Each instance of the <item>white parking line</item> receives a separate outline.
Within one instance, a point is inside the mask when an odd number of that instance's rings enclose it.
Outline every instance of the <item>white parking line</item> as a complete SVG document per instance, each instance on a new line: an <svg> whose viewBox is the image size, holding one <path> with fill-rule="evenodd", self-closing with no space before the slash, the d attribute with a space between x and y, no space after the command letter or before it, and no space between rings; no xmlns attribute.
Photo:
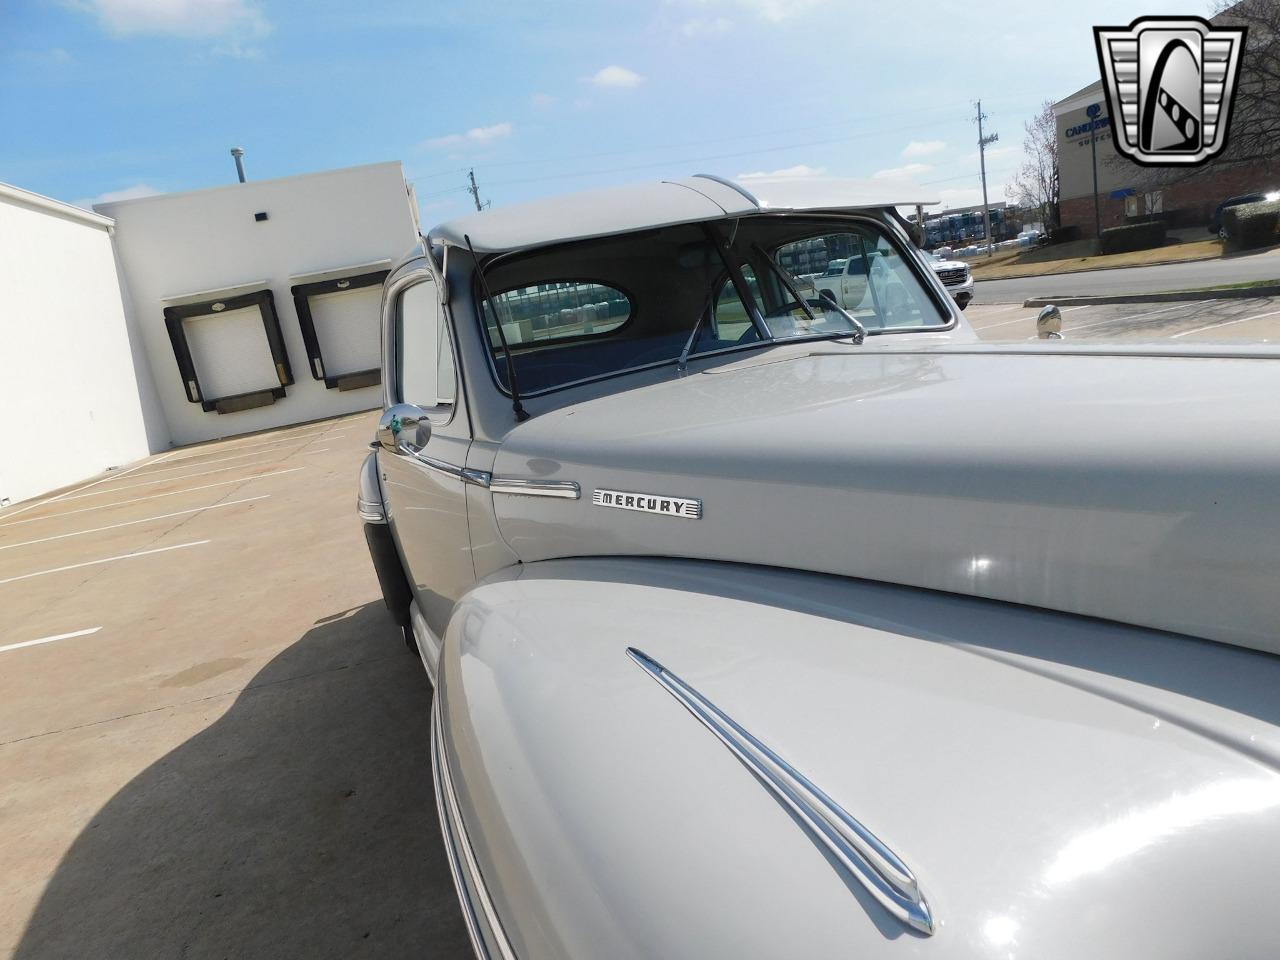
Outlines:
<svg viewBox="0 0 1280 960"><path fill-rule="evenodd" d="M234 465L227 467L221 467L210 470L200 471L160 479L110 487L88 493L78 494L65 499L72 500L114 493L113 492L179 481L185 479L195 478L232 470L255 469L255 465ZM264 464L260 466L272 466L275 464Z"/></svg>
<svg viewBox="0 0 1280 960"><path fill-rule="evenodd" d="M974 326L975 332L980 332L984 330L1006 325L1030 320L1034 323L1035 315L1030 315L983 326ZM1074 310L1085 309L1088 305L1080 305L1062 309L1060 312L1064 314Z"/></svg>
<svg viewBox="0 0 1280 960"><path fill-rule="evenodd" d="M0 653L66 639L90 635L100 632L101 626L61 634L0 646Z"/></svg>
<svg viewBox="0 0 1280 960"><path fill-rule="evenodd" d="M278 439L252 443L238 443L234 444L224 441L218 441L227 445L213 449L209 449L202 452L194 452L189 456L175 458L171 462L178 463L198 459L209 454L268 446L272 446L304 440L309 441L322 435L328 430L319 430L302 434L298 434ZM181 448L172 452L191 452L186 448Z"/></svg>
<svg viewBox="0 0 1280 960"><path fill-rule="evenodd" d="M6 584L45 575L132 558L171 551L211 543L208 539L174 545L94 560L18 575L0 580L0 585Z"/></svg>
<svg viewBox="0 0 1280 960"><path fill-rule="evenodd" d="M0 512L0 516L6 519L34 508L61 501L76 491L81 491L97 485L129 474L145 466L151 465L165 460L171 455L167 454L158 460L141 463L118 473L92 481L84 486L77 486L72 489L48 499L44 499Z"/></svg>
<svg viewBox="0 0 1280 960"><path fill-rule="evenodd" d="M1172 335L1169 339L1175 339L1184 337L1209 330L1244 322L1280 315L1280 310L1257 315L1218 322L1187 331Z"/></svg>
<svg viewBox="0 0 1280 960"><path fill-rule="evenodd" d="M251 477L215 482L181 490L155 494L81 508L74 510L0 524L0 530L10 526L34 522L135 503L165 497L184 494L226 485L250 482L257 479L286 474L306 469L305 467L295 467L288 469L255 475Z"/></svg>
<svg viewBox="0 0 1280 960"><path fill-rule="evenodd" d="M10 544L0 545L0 551L62 539L101 532L125 526L133 525L171 518L184 515L267 499L272 495L261 495L254 497L223 502L207 506L178 511L167 514L123 522L86 530L77 531Z"/></svg>
<svg viewBox="0 0 1280 960"><path fill-rule="evenodd" d="M276 455L277 451L260 451L205 461L197 466L205 466L210 464L228 462L234 460L257 457L264 457ZM144 477L151 477L166 473L172 472L172 470L181 470L186 468L178 466L150 472L140 475Z"/></svg>
<svg viewBox="0 0 1280 960"><path fill-rule="evenodd" d="M1182 301L1165 308L1140 314L1123 317L1116 317L1071 327L1064 327L1063 334L1108 324L1127 322L1138 319L1170 312L1176 309L1187 307L1188 302ZM1209 300L1201 303L1216 303L1218 300Z"/></svg>

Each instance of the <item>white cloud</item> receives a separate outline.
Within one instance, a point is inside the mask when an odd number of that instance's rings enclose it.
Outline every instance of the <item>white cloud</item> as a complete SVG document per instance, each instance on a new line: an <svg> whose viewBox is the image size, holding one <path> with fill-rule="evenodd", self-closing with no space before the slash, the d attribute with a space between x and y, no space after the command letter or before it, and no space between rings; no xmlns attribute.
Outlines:
<svg viewBox="0 0 1280 960"><path fill-rule="evenodd" d="M825 4L830 0L692 0L699 5L704 6L716 5L736 7L769 22L776 23L793 18Z"/></svg>
<svg viewBox="0 0 1280 960"><path fill-rule="evenodd" d="M117 190L105 192L95 197L76 200L74 205L87 209L92 209L93 205L134 199L156 195L162 192L147 184L141 183Z"/></svg>
<svg viewBox="0 0 1280 960"><path fill-rule="evenodd" d="M823 167L813 167L803 164L772 171L759 171L738 174L735 179L742 180L770 178L805 178L822 176L827 170Z"/></svg>
<svg viewBox="0 0 1280 960"><path fill-rule="evenodd" d="M718 17L696 18L682 22L678 29L685 37L695 37L722 34L730 30L733 26L733 21L723 16Z"/></svg>
<svg viewBox="0 0 1280 960"><path fill-rule="evenodd" d="M544 93L535 93L530 96L530 101L533 106L539 108L546 108L554 105L559 101L556 96Z"/></svg>
<svg viewBox="0 0 1280 960"><path fill-rule="evenodd" d="M502 122L488 126L473 128L463 133L454 133L429 139L423 142L422 146L429 148L438 148L456 146L468 144L481 145L511 136L514 128L510 122Z"/></svg>
<svg viewBox="0 0 1280 960"><path fill-rule="evenodd" d="M913 159L933 155L946 149L946 143L939 140L932 140L928 141L911 141L902 151L901 156L906 159Z"/></svg>
<svg viewBox="0 0 1280 960"><path fill-rule="evenodd" d="M911 163L900 167L885 169L876 172L872 175L873 179L909 179L932 170L932 165L920 163Z"/></svg>
<svg viewBox="0 0 1280 960"><path fill-rule="evenodd" d="M68 6L94 15L105 29L117 35L150 34L171 34L190 37L235 36L244 39L262 38L271 31L271 25L253 0L67 0Z"/></svg>
<svg viewBox="0 0 1280 960"><path fill-rule="evenodd" d="M644 77L634 71L618 65L610 65L603 68L586 80L598 86L625 88L634 88L644 81Z"/></svg>

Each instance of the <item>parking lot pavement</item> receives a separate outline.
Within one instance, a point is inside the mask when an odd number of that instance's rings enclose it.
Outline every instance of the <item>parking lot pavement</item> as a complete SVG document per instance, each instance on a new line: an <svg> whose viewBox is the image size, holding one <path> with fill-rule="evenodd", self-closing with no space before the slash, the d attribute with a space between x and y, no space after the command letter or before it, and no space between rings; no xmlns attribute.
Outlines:
<svg viewBox="0 0 1280 960"><path fill-rule="evenodd" d="M428 757L430 686L384 610L353 506L356 474L376 417L364 414L177 450L45 500L0 511L0 955L22 958L103 957L470 957L439 833Z"/></svg>
<svg viewBox="0 0 1280 960"><path fill-rule="evenodd" d="M1063 336L1071 341L1088 340L1140 343L1151 342L1240 344L1244 342L1280 344L1280 298L1241 299L1096 305L1063 307ZM1019 304L971 304L964 313L980 338L986 341L1023 341L1035 339L1035 320L1040 308L1024 308Z"/></svg>

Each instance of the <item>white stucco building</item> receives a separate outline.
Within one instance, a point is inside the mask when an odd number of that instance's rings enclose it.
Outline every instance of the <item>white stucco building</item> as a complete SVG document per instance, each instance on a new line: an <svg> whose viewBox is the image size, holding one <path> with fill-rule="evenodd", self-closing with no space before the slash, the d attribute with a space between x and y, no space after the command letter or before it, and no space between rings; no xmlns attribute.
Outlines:
<svg viewBox="0 0 1280 960"><path fill-rule="evenodd" d="M0 265L0 502L18 502L171 447L378 407L380 281L392 262L412 246L418 231L415 202L398 161L103 204L91 212L0 184Z"/></svg>

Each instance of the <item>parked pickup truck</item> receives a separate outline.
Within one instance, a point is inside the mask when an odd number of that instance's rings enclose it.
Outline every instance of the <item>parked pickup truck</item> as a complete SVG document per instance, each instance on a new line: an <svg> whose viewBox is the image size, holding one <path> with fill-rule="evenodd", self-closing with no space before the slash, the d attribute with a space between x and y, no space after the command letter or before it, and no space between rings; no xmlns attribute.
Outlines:
<svg viewBox="0 0 1280 960"><path fill-rule="evenodd" d="M890 316L901 295L900 284L885 269L878 250L854 251L850 256L833 259L824 273L810 279L811 291L821 297L826 290L826 296L864 322ZM968 265L961 261L945 260L926 254L926 261L962 311L972 299L974 282ZM877 303L877 297L883 297L885 302ZM874 276L878 283L867 282Z"/></svg>
<svg viewBox="0 0 1280 960"><path fill-rule="evenodd" d="M1278 364L1265 348L978 342L929 260L911 244L893 209L903 196L792 199L782 186L758 197L728 180L694 177L584 193L475 214L434 228L386 279L383 306L384 411L360 477L358 506L387 605L435 684L431 731L436 800L448 859L477 957L538 960L828 957L1051 960L1276 956L1280 850L1280 542ZM782 266L819 240L830 257L873 265L814 290Z"/></svg>

